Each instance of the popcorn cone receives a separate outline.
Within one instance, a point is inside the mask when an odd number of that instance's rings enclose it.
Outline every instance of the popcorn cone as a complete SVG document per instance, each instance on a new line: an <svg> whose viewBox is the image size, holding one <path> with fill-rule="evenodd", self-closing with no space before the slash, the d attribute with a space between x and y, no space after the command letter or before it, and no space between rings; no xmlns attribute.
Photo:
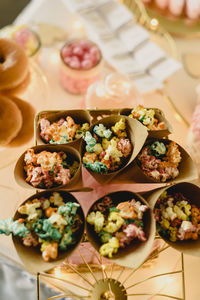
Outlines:
<svg viewBox="0 0 200 300"><path fill-rule="evenodd" d="M43 151L54 152L64 152L68 155L67 156L71 163L75 160L78 161L79 165L78 169L75 174L66 185L61 185L51 188L41 188L32 186L31 184L25 181L26 177L26 173L24 169L25 164L24 159L26 152L26 151L22 154L15 165L14 174L16 182L22 187L37 190L35 189L52 190L56 190L62 188L66 189L70 189L82 186L81 165L81 160L79 152L75 149L69 146L63 145L38 145L40 146L31 147L31 149L33 149L35 153L38 153Z"/></svg>
<svg viewBox="0 0 200 300"><path fill-rule="evenodd" d="M37 114L35 118L35 140L38 146L39 145L44 144L48 144L48 143L44 141L40 135L40 127L39 123L42 118L46 118L51 123L58 121L61 117L66 118L67 116L71 116L74 120L76 124L91 123L91 120L89 112L85 110L60 110L56 111L42 111ZM76 148L79 150L80 143L81 137L77 139L66 144Z"/></svg>
<svg viewBox="0 0 200 300"><path fill-rule="evenodd" d="M165 182L161 182L147 176L143 171L140 166L140 162L137 158L134 162L134 166L133 166L131 174L134 181L138 183L155 182L166 184L171 183L177 183L183 181L190 181L194 180L198 178L198 174L197 169L192 159L186 151L177 143L182 158L180 162L178 168L179 170L179 174L176 178L168 180ZM165 143L163 144L168 144L173 140L164 139L159 139L159 141ZM147 145L152 142L156 141L158 139L149 139L145 144Z"/></svg>
<svg viewBox="0 0 200 300"><path fill-rule="evenodd" d="M119 248L117 253L112 255L114 256L108 260L120 265L131 268L138 268L147 258L151 251L155 236L155 222L152 210L148 209L144 214L143 218L144 224L144 230L147 240L144 242L139 241L138 239L134 239L131 243L124 248ZM89 210L88 214L93 211L93 206L98 203L106 196L111 197L111 198L116 206L121 202L126 201L133 199L139 201L144 204L149 206L147 202L138 194L128 191L119 191L108 194L101 198L96 201ZM88 238L94 248L98 251L101 244L100 240L97 235L98 234L94 231L94 227L86 221L86 230Z"/></svg>
<svg viewBox="0 0 200 300"><path fill-rule="evenodd" d="M158 190L154 192L149 196L147 200L149 204L153 211L155 207L158 200L160 196L164 191L171 192L180 192L186 197L190 204L195 204L199 209L200 207L200 201L199 203L200 195L200 190L199 186L196 185L188 182L181 182L183 183L178 183ZM200 238L197 239L199 240L191 240L179 241L173 242L166 238L162 236L161 237L162 239L172 247L177 250L186 254L192 255L195 256L200 256Z"/></svg>
<svg viewBox="0 0 200 300"><path fill-rule="evenodd" d="M58 250L58 255L57 259L49 262L45 262L42 257L42 254L40 250L40 246L34 247L28 247L24 246L20 238L13 235L12 237L14 245L19 256L26 269L31 273L34 274L48 270L63 262L65 258L66 258L72 254L81 242L84 233L85 223L85 219L83 211L81 205L77 211L81 218L83 222L80 226L79 232L76 232L76 236L77 242L73 245L66 251L62 251ZM61 190L59 193L66 203L70 201L71 202L75 202L80 204L76 198L71 194L65 191ZM46 197L49 198L53 193L50 191L46 191L33 195L23 202L20 206L31 200L42 197ZM23 216L16 211L13 219L16 220Z"/></svg>
<svg viewBox="0 0 200 300"><path fill-rule="evenodd" d="M118 169L115 171L105 174L99 174L90 170L88 170L91 174L99 183L103 184L109 182L112 178L118 174L128 166L135 158L141 149L148 135L147 130L141 123L136 120L123 116L124 117L117 115L112 115L112 116L105 118L102 119L97 122L90 127L90 131L91 133L95 125L103 124L106 128L110 128L115 125L116 122L120 121L121 118L125 118L126 122L126 126L127 136L130 140L133 147L132 150L131 154L127 159L125 163ZM85 141L82 141L82 158L86 150L85 149L86 144Z"/></svg>
<svg viewBox="0 0 200 300"><path fill-rule="evenodd" d="M160 109L156 108L150 108L148 109L153 109L155 112L155 117L158 121L160 124L160 122L164 122L165 124L165 128L161 130L148 130L148 137L151 138L155 138L160 139L164 137L166 137L173 132L172 126L170 124L165 117L164 113ZM132 109L128 108L125 108L120 111L120 115L130 116Z"/></svg>

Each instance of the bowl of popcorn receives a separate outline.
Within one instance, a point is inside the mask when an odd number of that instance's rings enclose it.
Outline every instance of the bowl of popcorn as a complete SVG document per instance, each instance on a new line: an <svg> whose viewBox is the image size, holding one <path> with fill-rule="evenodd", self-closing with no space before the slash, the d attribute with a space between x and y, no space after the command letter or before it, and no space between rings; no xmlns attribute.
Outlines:
<svg viewBox="0 0 200 300"><path fill-rule="evenodd" d="M49 191L45 191L32 196L22 203L17 210L13 218L10 218L6 220L0 220L0 233L7 235L12 234L14 244L19 255L26 267L33 273L52 267L52 263L57 264L62 261L73 252L80 242L83 236L85 223L84 214L81 206L75 197L71 194L65 191L53 192Z"/></svg>
<svg viewBox="0 0 200 300"><path fill-rule="evenodd" d="M143 125L147 128L148 132L148 136L152 138L161 138L167 136L172 132L172 128L168 121L166 119L163 112L159 109L155 108L147 108L142 105L137 105L134 109L126 108L122 109L120 113L121 115L125 115L131 118L133 118L139 121Z"/></svg>
<svg viewBox="0 0 200 300"><path fill-rule="evenodd" d="M140 195L127 191L120 191L118 192L110 193L96 201L92 206L89 211L86 218L86 229L88 237L95 249L98 250L99 254L110 259L115 263L129 267L138 267L148 256L154 239L155 231L155 223L152 212L147 203Z"/></svg>
<svg viewBox="0 0 200 300"><path fill-rule="evenodd" d="M120 171L124 169L127 165L131 163L137 155L145 142L147 135L147 131L145 127L141 125L139 121L123 116L116 115L101 119L97 122L85 133L84 140L82 144L82 158L83 166L94 176L97 181L102 182L109 180Z"/></svg>
<svg viewBox="0 0 200 300"><path fill-rule="evenodd" d="M162 238L171 246L180 251L188 254L200 256L200 237L199 239L200 231L199 232L200 224L200 204L199 200L200 194L200 189L197 185L187 182L183 182L174 185L170 187L164 188L152 194L148 200L149 200L150 205L154 211L156 223L157 231Z"/></svg>
<svg viewBox="0 0 200 300"><path fill-rule="evenodd" d="M63 187L67 188L72 187L76 185L80 178L81 160L79 152L75 149L71 147L64 145L40 145L28 149L24 152L18 160L16 164L14 172L15 178L18 184L25 188L43 189L48 190L48 189L55 190Z"/></svg>
<svg viewBox="0 0 200 300"><path fill-rule="evenodd" d="M93 42L89 40L81 39L68 41L62 48L60 52L61 61L60 70L60 81L64 89L73 94L85 94L89 86L93 83L99 79L102 67L102 55L100 50L98 46Z"/></svg>
<svg viewBox="0 0 200 300"><path fill-rule="evenodd" d="M0 30L0 37L9 38L10 38L14 40L19 44L21 45L28 57L35 57L36 55L39 51L41 47L41 42L40 38L36 32L29 28L25 25L10 25L5 27Z"/></svg>
<svg viewBox="0 0 200 300"><path fill-rule="evenodd" d="M88 112L84 110L71 110L67 111L53 111L41 112L38 114L36 134L37 142L40 144L70 144L70 145L83 137L86 131L88 131L90 126L90 116Z"/></svg>
<svg viewBox="0 0 200 300"><path fill-rule="evenodd" d="M140 171L143 175L146 182L153 182L166 183L171 181L192 180L197 179L197 170L191 158L183 148L175 142L167 139L149 139L145 144L138 155L136 161Z"/></svg>

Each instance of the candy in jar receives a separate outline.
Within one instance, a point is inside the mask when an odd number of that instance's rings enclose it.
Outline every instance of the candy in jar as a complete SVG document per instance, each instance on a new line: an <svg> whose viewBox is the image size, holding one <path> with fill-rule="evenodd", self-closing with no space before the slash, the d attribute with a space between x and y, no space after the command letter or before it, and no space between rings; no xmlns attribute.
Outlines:
<svg viewBox="0 0 200 300"><path fill-rule="evenodd" d="M60 80L63 87L69 92L73 94L84 94L87 90L90 85L99 79L100 74L102 65L102 56L100 50L96 44L91 41L87 40L74 40L66 43L61 50L60 57L61 55L60 76Z"/></svg>

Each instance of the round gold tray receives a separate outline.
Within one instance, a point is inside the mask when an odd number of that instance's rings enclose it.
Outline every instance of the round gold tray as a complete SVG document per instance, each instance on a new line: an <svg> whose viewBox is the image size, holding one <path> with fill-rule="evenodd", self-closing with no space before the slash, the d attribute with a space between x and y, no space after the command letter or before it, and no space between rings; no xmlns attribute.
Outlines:
<svg viewBox="0 0 200 300"><path fill-rule="evenodd" d="M199 37L200 35L200 19L198 20L190 20L186 18L182 17L173 17L173 16L166 13L166 14L160 10L152 6L146 5L145 7L148 15L152 18L154 18L158 20L160 24L163 28L170 33L175 36L186 37Z"/></svg>

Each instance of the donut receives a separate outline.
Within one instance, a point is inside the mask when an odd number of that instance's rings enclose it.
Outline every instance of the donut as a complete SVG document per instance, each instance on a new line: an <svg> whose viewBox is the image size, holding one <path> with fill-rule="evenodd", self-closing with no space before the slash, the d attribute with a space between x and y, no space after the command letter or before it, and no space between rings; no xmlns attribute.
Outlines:
<svg viewBox="0 0 200 300"><path fill-rule="evenodd" d="M21 129L22 125L22 116L21 112L15 103L7 97L0 95L0 146L4 146L10 143L17 135Z"/></svg>
<svg viewBox="0 0 200 300"><path fill-rule="evenodd" d="M25 80L28 75L28 59L22 47L12 40L4 38L0 38L0 91L8 90L13 89L20 85L21 83L25 81Z"/></svg>

